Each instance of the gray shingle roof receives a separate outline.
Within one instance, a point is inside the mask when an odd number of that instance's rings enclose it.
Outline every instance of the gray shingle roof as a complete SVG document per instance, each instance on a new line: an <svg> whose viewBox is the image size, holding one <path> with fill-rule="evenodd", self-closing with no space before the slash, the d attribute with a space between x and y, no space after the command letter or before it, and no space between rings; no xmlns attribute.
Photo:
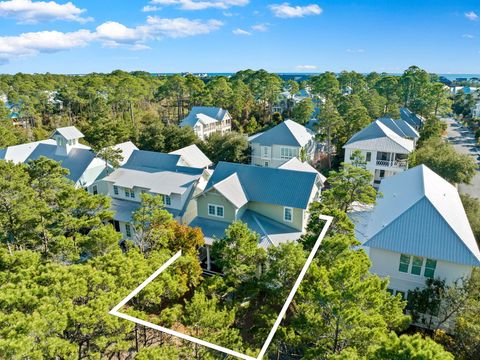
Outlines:
<svg viewBox="0 0 480 360"><path fill-rule="evenodd" d="M422 165L383 180L379 190L382 195L369 218L366 233L367 241L363 244L366 246L456 263L480 266L480 252L464 210L462 203L456 188L425 166Z"/></svg>
<svg viewBox="0 0 480 360"><path fill-rule="evenodd" d="M351 148L365 150L373 150L387 152L406 153L408 154L414 150L414 144L413 140L407 139L400 136L380 121L376 120L360 131L353 135L350 139L344 146L344 148Z"/></svg>
<svg viewBox="0 0 480 360"><path fill-rule="evenodd" d="M65 139L70 140L82 138L85 136L74 126L68 126L70 127L57 128L54 132L52 136L56 134L57 133L63 136Z"/></svg>
<svg viewBox="0 0 480 360"><path fill-rule="evenodd" d="M243 189L245 195L248 201L255 201L270 204L306 209L308 205L313 188L315 184L317 175L311 172L303 172L299 171L274 168L261 167L250 165L222 162L219 162L208 182L205 191L209 191L214 185L219 183L231 175L236 174ZM224 196L228 198L233 198L238 197L238 194L225 192Z"/></svg>
<svg viewBox="0 0 480 360"><path fill-rule="evenodd" d="M250 137L251 143L257 143L263 146L280 145L301 147L305 146L308 142L314 138L314 133L305 127L291 120L285 120L285 121L270 129L255 137Z"/></svg>

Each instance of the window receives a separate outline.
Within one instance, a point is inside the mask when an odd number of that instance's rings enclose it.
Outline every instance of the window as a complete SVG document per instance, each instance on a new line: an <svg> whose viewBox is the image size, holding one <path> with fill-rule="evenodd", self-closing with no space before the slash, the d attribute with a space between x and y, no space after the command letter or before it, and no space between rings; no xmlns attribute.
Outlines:
<svg viewBox="0 0 480 360"><path fill-rule="evenodd" d="M400 259L399 271L401 272L408 273L410 261L410 256L408 255L401 254Z"/></svg>
<svg viewBox="0 0 480 360"><path fill-rule="evenodd" d="M420 275L421 273L423 262L423 258L421 257L413 256L413 260L412 264L411 273L415 275Z"/></svg>
<svg viewBox="0 0 480 360"><path fill-rule="evenodd" d="M294 152L292 148L283 148L282 146L281 151L280 158L283 159L292 159L290 158L294 157Z"/></svg>
<svg viewBox="0 0 480 360"><path fill-rule="evenodd" d="M96 195L98 194L98 190L96 185L95 184L92 188L93 194Z"/></svg>
<svg viewBox="0 0 480 360"><path fill-rule="evenodd" d="M125 224L126 236L130 238L132 236L131 229L130 225L129 224Z"/></svg>
<svg viewBox="0 0 480 360"><path fill-rule="evenodd" d="M428 259L426 259L425 269L424 272L424 276L429 278L433 278L436 267L436 260Z"/></svg>
<svg viewBox="0 0 480 360"><path fill-rule="evenodd" d="M292 222L293 218L293 209L289 207L285 207L284 210L284 221Z"/></svg>
<svg viewBox="0 0 480 360"><path fill-rule="evenodd" d="M130 196L131 198L135 198L135 193L133 189L131 190L130 191Z"/></svg>
<svg viewBox="0 0 480 360"><path fill-rule="evenodd" d="M120 232L120 225L119 221L115 220L113 220L113 224L116 231L119 232Z"/></svg>
<svg viewBox="0 0 480 360"><path fill-rule="evenodd" d="M128 197L135 198L135 193L133 189L129 189L125 188L125 197Z"/></svg>
<svg viewBox="0 0 480 360"><path fill-rule="evenodd" d="M130 197L130 190L126 188L124 189L125 195L125 197Z"/></svg>
<svg viewBox="0 0 480 360"><path fill-rule="evenodd" d="M367 152L366 155L366 162L370 162L371 160L371 152Z"/></svg>
<svg viewBox="0 0 480 360"><path fill-rule="evenodd" d="M385 170L380 170L379 176L382 180L385 176Z"/></svg>
<svg viewBox="0 0 480 360"><path fill-rule="evenodd" d="M171 200L170 196L167 195L163 195L163 201L165 205L171 205Z"/></svg>
<svg viewBox="0 0 480 360"><path fill-rule="evenodd" d="M117 195L119 194L119 190L117 186L113 186L114 194Z"/></svg>
<svg viewBox="0 0 480 360"><path fill-rule="evenodd" d="M208 205L208 214L212 216L215 216L216 212L216 207L213 205Z"/></svg>
<svg viewBox="0 0 480 360"><path fill-rule="evenodd" d="M265 161L264 164L265 167L269 167L269 162L267 161Z"/></svg>
<svg viewBox="0 0 480 360"><path fill-rule="evenodd" d="M208 204L208 214L211 216L219 217L223 218L224 216L224 207L222 206L212 204Z"/></svg>

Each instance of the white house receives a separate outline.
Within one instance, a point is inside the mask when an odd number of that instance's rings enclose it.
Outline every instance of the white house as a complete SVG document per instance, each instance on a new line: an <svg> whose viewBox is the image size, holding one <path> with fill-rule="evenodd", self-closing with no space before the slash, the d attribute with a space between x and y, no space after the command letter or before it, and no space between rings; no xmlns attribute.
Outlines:
<svg viewBox="0 0 480 360"><path fill-rule="evenodd" d="M187 117L182 120L179 125L182 127L188 126L192 128L197 136L202 140L204 140L211 134L217 132L223 134L231 131L231 122L232 118L227 110L216 107L204 107L196 106L192 108Z"/></svg>
<svg viewBox="0 0 480 360"><path fill-rule="evenodd" d="M310 160L314 157L317 144L314 138L314 132L301 125L291 120L285 120L285 121L270 129L262 133L256 134L249 137L249 141L251 148L251 164L264 167L278 167L294 157L306 157L302 160Z"/></svg>
<svg viewBox="0 0 480 360"><path fill-rule="evenodd" d="M115 212L114 217L114 225L117 231L121 232L125 238L134 239L134 230L132 222L132 215L141 205L141 193L147 193L162 196L165 209L173 215L174 219L182 223L188 223L196 214L195 207L189 207L191 198L198 192L202 191L206 184L209 175L208 171L202 168L190 167L184 165L181 154L168 154L138 150L134 150L130 155L125 163L104 177L98 180L89 187L89 191L94 194L103 194L112 198L111 210Z"/></svg>
<svg viewBox="0 0 480 360"><path fill-rule="evenodd" d="M478 101L474 104L476 105L472 108L472 115L475 119L476 118L480 117L480 101Z"/></svg>
<svg viewBox="0 0 480 360"><path fill-rule="evenodd" d="M344 162L348 163L352 163L352 155L357 149L361 152L365 159L366 163L366 169L370 171L374 177L373 184L377 188L382 179L404 171L408 169L407 159L409 154L414 150L416 142L419 137L418 132L403 120L394 120L387 118L382 118L373 122L350 138L344 146L345 151Z"/></svg>
<svg viewBox="0 0 480 360"><path fill-rule="evenodd" d="M57 128L52 134L50 139L13 146L4 149L0 149L0 159L11 161L18 163L27 163L28 161L37 159L43 156L56 161L60 163L62 167L69 170L68 178L74 182L77 187L87 187L95 181L105 168L104 161L96 157L95 153L87 146L80 143L79 140L85 136L74 126Z"/></svg>
<svg viewBox="0 0 480 360"><path fill-rule="evenodd" d="M373 210L351 216L356 224L356 236L366 250L372 262L371 272L390 279L389 288L393 293L400 293L405 298L412 289L425 287L426 278L437 278L444 279L448 285L460 278L470 276L473 267L480 266L480 252L456 188L424 165L420 165L407 171L384 180L380 187L381 196Z"/></svg>

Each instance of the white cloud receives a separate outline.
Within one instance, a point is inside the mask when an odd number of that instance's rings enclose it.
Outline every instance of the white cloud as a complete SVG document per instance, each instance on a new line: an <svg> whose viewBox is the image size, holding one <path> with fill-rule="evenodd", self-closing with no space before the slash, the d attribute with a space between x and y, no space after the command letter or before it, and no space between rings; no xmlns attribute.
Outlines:
<svg viewBox="0 0 480 360"><path fill-rule="evenodd" d="M365 51L364 49L360 48L356 49L347 49L345 50L349 53L364 53Z"/></svg>
<svg viewBox="0 0 480 360"><path fill-rule="evenodd" d="M248 4L250 0L151 0L150 4L157 4L167 6L171 5L176 6L183 10L202 10L211 8L226 9L235 6L244 6Z"/></svg>
<svg viewBox="0 0 480 360"><path fill-rule="evenodd" d="M316 70L317 68L317 66L313 65L300 65L296 66L296 69L302 71Z"/></svg>
<svg viewBox="0 0 480 360"><path fill-rule="evenodd" d="M472 21L474 21L478 20L479 16L473 11L469 11L471 12L468 12L464 14L466 18Z"/></svg>
<svg viewBox="0 0 480 360"><path fill-rule="evenodd" d="M53 53L79 47L85 46L94 39L96 35L88 30L79 30L74 32L64 33L57 31L47 31L24 33L17 36L4 36L0 37L0 63L4 63L14 58L35 55L39 53Z"/></svg>
<svg viewBox="0 0 480 360"><path fill-rule="evenodd" d="M81 16L86 10L84 9L80 9L70 2L63 4L59 4L53 1L46 2L44 1L38 1L34 2L30 0L11 0L7 1L0 1L0 17L8 17L17 19L21 23L28 23L32 24L44 21L63 20L84 23L93 19L89 17L86 18Z"/></svg>
<svg viewBox="0 0 480 360"><path fill-rule="evenodd" d="M248 31L238 28L234 30L233 29L233 34L238 35L244 35L248 36L253 34L252 33Z"/></svg>
<svg viewBox="0 0 480 360"><path fill-rule="evenodd" d="M302 6L292 6L286 2L281 4L274 4L270 5L270 8L276 17L285 18L303 17L309 15L317 15L321 14L323 10L317 4L313 4Z"/></svg>
<svg viewBox="0 0 480 360"><path fill-rule="evenodd" d="M13 59L25 56L32 56L41 53L52 53L85 46L92 42L97 41L104 46L113 48L122 46L134 51L149 49L148 42L165 38L179 38L207 34L220 28L224 24L217 20L192 20L184 18L174 18L170 19L148 16L145 24L132 28L117 22L109 21L98 26L95 31L85 30L80 30L73 32L65 33L57 31L48 31L24 33L17 36L0 36L0 63L5 63Z"/></svg>
<svg viewBox="0 0 480 360"><path fill-rule="evenodd" d="M162 8L157 6L151 5L147 5L142 8L142 12L154 12L162 10L160 9Z"/></svg>
<svg viewBox="0 0 480 360"><path fill-rule="evenodd" d="M471 39L475 38L475 36L471 34L463 34L462 37L464 38Z"/></svg>
<svg viewBox="0 0 480 360"><path fill-rule="evenodd" d="M262 24L258 24L251 26L251 28L253 31L264 32L268 30L268 28L269 24L265 23L260 23Z"/></svg>

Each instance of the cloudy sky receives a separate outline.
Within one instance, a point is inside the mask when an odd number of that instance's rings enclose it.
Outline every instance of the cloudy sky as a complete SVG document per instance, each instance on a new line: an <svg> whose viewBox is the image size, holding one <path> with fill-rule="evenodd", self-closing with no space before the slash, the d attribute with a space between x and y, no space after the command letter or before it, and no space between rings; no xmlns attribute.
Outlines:
<svg viewBox="0 0 480 360"><path fill-rule="evenodd" d="M94 71L107 72L116 69L158 72L229 72L247 68L262 68L278 72L312 72L349 70L399 72L413 64L437 73L480 73L480 2L457 0L332 0L326 1L222 0L80 0L62 1L9 0L0 2L0 73L30 72L83 73Z"/></svg>

